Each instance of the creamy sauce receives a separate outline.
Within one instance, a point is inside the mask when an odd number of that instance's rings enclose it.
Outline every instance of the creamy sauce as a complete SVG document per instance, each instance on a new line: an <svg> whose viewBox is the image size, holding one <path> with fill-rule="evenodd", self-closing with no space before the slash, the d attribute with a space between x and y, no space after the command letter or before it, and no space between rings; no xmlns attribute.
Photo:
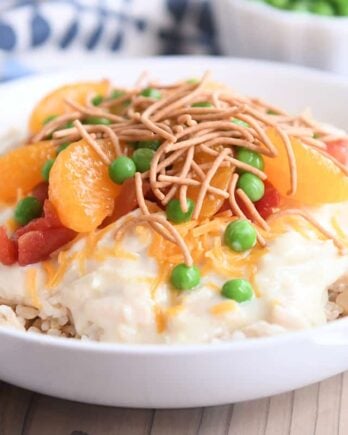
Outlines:
<svg viewBox="0 0 348 435"><path fill-rule="evenodd" d="M295 228L286 227L282 234L273 239L257 261L254 279L259 295L248 302L238 304L221 296L219 290L227 278L212 270L205 273L200 288L179 294L171 288L166 278L156 285L160 271L156 259L148 255L151 239L150 232L141 235L135 230L124 237L122 245L115 248L114 226L98 241L99 252L114 250L114 254L101 259L87 258L82 269L78 258L88 244L88 238L82 238L58 259L74 257L68 264L67 270L55 287L47 285L47 271L41 264L24 267L15 266L0 266L0 299L12 303L38 307L42 318L71 315L78 336L82 338L110 342L137 343L200 343L276 334L286 331L306 328L325 323L325 305L327 301L327 287L348 271L348 256L339 254L331 241L323 239L307 225L300 234ZM327 228L348 234L348 204L329 205L311 211ZM0 324L7 324L22 328L21 322L5 309L0 315ZM28 288L28 277L35 270L35 287ZM8 219L8 211L4 209L0 221Z"/></svg>

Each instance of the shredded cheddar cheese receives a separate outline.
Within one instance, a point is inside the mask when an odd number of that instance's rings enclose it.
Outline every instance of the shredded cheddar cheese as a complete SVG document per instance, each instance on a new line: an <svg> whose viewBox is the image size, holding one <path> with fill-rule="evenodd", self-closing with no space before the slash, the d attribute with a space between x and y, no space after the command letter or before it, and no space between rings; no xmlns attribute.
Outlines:
<svg viewBox="0 0 348 435"><path fill-rule="evenodd" d="M211 307L210 312L215 315L222 315L236 310L238 306L236 302L231 300L227 300L217 304Z"/></svg>
<svg viewBox="0 0 348 435"><path fill-rule="evenodd" d="M206 283L206 286L212 289L213 291L218 292L221 290L220 286L215 283L216 282L210 281Z"/></svg>
<svg viewBox="0 0 348 435"><path fill-rule="evenodd" d="M14 219L12 218L10 218L6 221L5 226L6 230L10 233L11 233L15 232L18 227L18 226Z"/></svg>
<svg viewBox="0 0 348 435"><path fill-rule="evenodd" d="M226 224L232 221L238 219L235 217L232 218L228 216L224 217L216 218L214 220L208 221L205 223L203 223L194 229L192 231L192 235L195 237L199 237L203 235L204 234L208 234L208 233L212 234L214 233L218 234L221 233L222 227L224 223Z"/></svg>
<svg viewBox="0 0 348 435"><path fill-rule="evenodd" d="M172 305L171 307L167 308L166 313L168 317L176 316L184 310L184 306L180 304L175 304L177 305Z"/></svg>
<svg viewBox="0 0 348 435"><path fill-rule="evenodd" d="M49 283L53 281L55 275L57 270L52 260L48 259L49 260L44 261L41 263L46 275L46 285L50 288L48 285Z"/></svg>
<svg viewBox="0 0 348 435"><path fill-rule="evenodd" d="M26 285L29 297L30 297L31 301L32 304L35 308L40 309L42 305L38 294L37 271L37 270L33 268L29 268L26 273Z"/></svg>
<svg viewBox="0 0 348 435"><path fill-rule="evenodd" d="M252 286L256 297L261 297L262 295L262 293L259 288L256 282L256 279L257 265L253 265L251 268L250 277L250 282Z"/></svg>
<svg viewBox="0 0 348 435"><path fill-rule="evenodd" d="M180 304L173 305L167 308L162 308L155 304L153 309L156 323L157 331L159 333L164 333L167 328L169 319L177 315L184 310L184 306Z"/></svg>
<svg viewBox="0 0 348 435"><path fill-rule="evenodd" d="M184 237L195 263L199 265L202 276L212 273L223 276L226 280L241 277L249 280L253 287L256 297L260 297L261 293L256 284L256 275L261 258L268 252L268 248L263 248L258 245L251 250L243 253L234 252L224 245L222 236L225 226L236 218L227 213L223 213L211 220L207 219L200 221L193 220L176 226L177 231ZM148 255L156 260L158 267L157 276L138 279L148 287L153 302L155 321L159 332L164 332L169 317L178 314L183 308L177 295L172 297L170 307L164 308L158 305L156 299L156 292L161 283L168 282L168 277L174 265L182 261L182 253L177 245L166 239L159 233L151 230L147 225L137 225L134 229L134 234L148 246ZM72 252L63 249L56 259L51 259L43 262L43 267L46 273L48 288L54 288L58 285L73 262L77 262L81 276L86 273L86 261L90 259L102 262L111 257L132 261L137 259L138 255L124 249L122 242L116 241L112 246L99 243L106 234L114 229L111 224L109 227L88 234L82 246ZM284 216L271 223L271 231L264 233L267 241L272 241L281 234L292 228L306 238L311 238L318 232L306 222L294 216ZM237 305L234 301L225 301L211 308L212 314L218 315L233 311ZM218 294L221 290L220 286L211 280L204 284ZM337 221L333 218L332 225L339 236L343 237L343 232Z"/></svg>
<svg viewBox="0 0 348 435"><path fill-rule="evenodd" d="M115 257L130 260L136 260L138 257L138 255L124 250L119 242L116 242L113 250L113 254Z"/></svg>
<svg viewBox="0 0 348 435"><path fill-rule="evenodd" d="M157 278L153 283L150 291L152 299L155 299L156 293L157 290L161 283L165 281L167 279L169 272L169 266L167 265L162 265L164 266L160 268L160 273L159 273Z"/></svg>
<svg viewBox="0 0 348 435"><path fill-rule="evenodd" d="M51 289L53 289L57 287L63 278L70 265L72 261L72 258L68 256L67 252L65 251L60 251L58 257L58 266L55 272L51 278L47 283L47 287Z"/></svg>
<svg viewBox="0 0 348 435"><path fill-rule="evenodd" d="M80 248L74 252L69 252L84 235L81 235L59 252L57 259L53 258L42 262L43 267L46 273L46 284L47 288L52 289L57 287L64 277L66 272L71 266L73 262L77 263L80 276L83 276L86 272L86 261L92 259L101 262L110 257L114 257L129 260L135 260L138 258L136 254L124 250L120 243L115 242L114 246L106 246L98 247L98 244L103 237L110 231L110 227L106 227L101 230L89 233Z"/></svg>
<svg viewBox="0 0 348 435"><path fill-rule="evenodd" d="M200 265L200 269L203 276L213 272L228 279L232 279L238 277L243 277L252 283L256 297L260 297L261 293L257 286L255 278L261 258L268 252L268 248L263 248L259 246L255 246L252 250L242 253L233 252L227 247L223 245L222 238L223 229L232 218L228 215L214 218L212 221L207 220L200 222L192 221L187 224L176 225L181 234L185 233L185 240L193 256L195 263ZM161 271L165 267L170 270L173 266L179 262L182 257L181 253L177 246L164 239L162 236L154 232L150 246L148 250L148 255L155 258ZM285 216L277 220L271 222L271 231L267 233L260 230L265 236L268 241L272 241L281 234L292 228L307 239L312 238L314 233L317 237L324 237L319 232L308 223L294 216ZM168 278L166 272L161 278L161 272L158 277L158 281L157 286ZM214 290L218 290L216 285Z"/></svg>
<svg viewBox="0 0 348 435"><path fill-rule="evenodd" d="M159 333L163 333L166 329L167 325L167 319L165 314L161 308L159 306L155 305L154 307L154 311L157 329L158 334Z"/></svg>
<svg viewBox="0 0 348 435"><path fill-rule="evenodd" d="M280 301L277 299L272 299L271 303L273 307L275 307L279 305L280 305Z"/></svg>
<svg viewBox="0 0 348 435"><path fill-rule="evenodd" d="M134 229L135 234L136 234L139 239L143 244L147 244L150 242L151 236L151 235L147 228L143 225L137 225Z"/></svg>
<svg viewBox="0 0 348 435"><path fill-rule="evenodd" d="M82 250L76 254L75 258L78 264L78 268L80 276L80 277L83 276L86 272L86 251Z"/></svg>
<svg viewBox="0 0 348 435"><path fill-rule="evenodd" d="M149 285L151 286L155 284L156 280L155 278L149 277L136 277L136 282L138 282L140 284L144 284Z"/></svg>
<svg viewBox="0 0 348 435"><path fill-rule="evenodd" d="M339 237L341 239L347 242L348 240L347 234L344 232L339 223L336 216L333 216L331 220L331 224L336 233Z"/></svg>

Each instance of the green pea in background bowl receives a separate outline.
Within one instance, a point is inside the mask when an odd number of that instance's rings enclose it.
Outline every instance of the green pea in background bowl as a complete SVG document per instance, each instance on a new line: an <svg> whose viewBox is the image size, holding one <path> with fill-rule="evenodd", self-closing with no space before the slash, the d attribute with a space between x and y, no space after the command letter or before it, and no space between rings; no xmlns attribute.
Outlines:
<svg viewBox="0 0 348 435"><path fill-rule="evenodd" d="M224 55L273 60L298 64L343 74L348 76L348 17L333 17L282 10L271 6L261 1L251 0L214 0L212 3L220 46Z"/></svg>

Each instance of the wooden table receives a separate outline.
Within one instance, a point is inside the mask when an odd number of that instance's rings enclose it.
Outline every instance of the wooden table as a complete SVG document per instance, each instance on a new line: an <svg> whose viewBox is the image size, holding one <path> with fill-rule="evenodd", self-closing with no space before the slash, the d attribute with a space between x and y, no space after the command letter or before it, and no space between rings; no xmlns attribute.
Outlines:
<svg viewBox="0 0 348 435"><path fill-rule="evenodd" d="M0 382L0 435L150 435L221 435L225 434L240 435L348 435L348 372L317 384L296 391L265 399L231 405L216 407L176 410L139 410L93 406L56 399L11 386Z"/></svg>

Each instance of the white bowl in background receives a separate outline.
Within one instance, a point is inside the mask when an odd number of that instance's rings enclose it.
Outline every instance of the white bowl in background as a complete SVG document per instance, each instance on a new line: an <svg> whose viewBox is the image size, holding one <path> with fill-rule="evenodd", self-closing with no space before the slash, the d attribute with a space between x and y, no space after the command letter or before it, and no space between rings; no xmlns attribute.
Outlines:
<svg viewBox="0 0 348 435"><path fill-rule="evenodd" d="M312 14L305 14L281 10L255 0L215 0L212 2L216 23L219 43L224 55L228 55L273 60L292 63L318 68L342 74L348 75L348 17L325 17Z"/></svg>
<svg viewBox="0 0 348 435"><path fill-rule="evenodd" d="M67 399L106 405L157 408L207 406L258 398L279 393L313 383L348 369L348 317L319 328L267 338L201 345L130 345L90 342L46 336L0 328L0 379L32 390ZM348 127L347 103L348 99L348 80L298 67L271 63L223 58L190 57L172 58L162 57L113 61L94 67L84 65L77 70L26 78L0 86L0 133L12 126L23 128L31 109L38 99L55 87L70 81L108 77L119 85L133 84L141 71L145 68L158 78L169 82L180 78L200 76L205 69L210 69L215 78L245 93L264 98L289 110L296 111L310 105L318 117L342 127Z"/></svg>

